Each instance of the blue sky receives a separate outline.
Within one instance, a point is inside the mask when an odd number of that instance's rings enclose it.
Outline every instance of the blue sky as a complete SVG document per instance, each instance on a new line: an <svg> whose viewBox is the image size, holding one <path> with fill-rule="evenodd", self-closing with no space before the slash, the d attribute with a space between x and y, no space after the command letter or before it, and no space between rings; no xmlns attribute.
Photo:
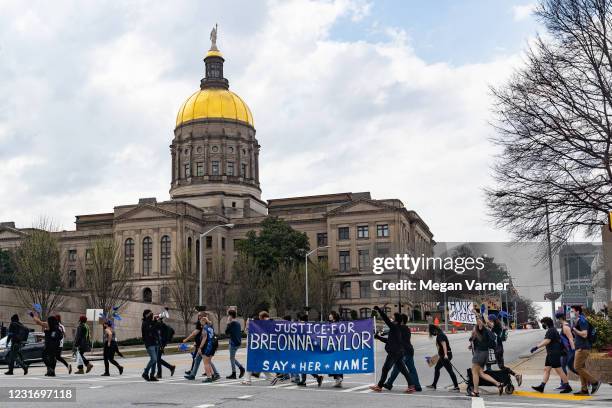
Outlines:
<svg viewBox="0 0 612 408"><path fill-rule="evenodd" d="M433 1L411 0L379 0L371 3L368 17L356 22L347 17L338 21L331 31L331 37L338 40L354 41L366 38L373 41L380 41L384 35L374 27L395 27L405 30L415 51L421 58L430 63L446 62L454 65L485 62L500 54L517 53L525 47L527 38L534 35L538 27L535 18L528 16L517 19L513 8L533 4L528 0L511 1L507 0L494 1L476 0L439 0Z"/></svg>

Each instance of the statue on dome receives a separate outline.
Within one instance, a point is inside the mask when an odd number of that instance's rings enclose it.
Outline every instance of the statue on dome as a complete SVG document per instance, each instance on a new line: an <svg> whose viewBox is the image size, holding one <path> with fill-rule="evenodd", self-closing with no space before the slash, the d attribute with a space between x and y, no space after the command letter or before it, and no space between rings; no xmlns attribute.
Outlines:
<svg viewBox="0 0 612 408"><path fill-rule="evenodd" d="M210 50L218 51L217 44L216 46L217 36L217 32L218 28L216 23L210 34L211 46Z"/></svg>

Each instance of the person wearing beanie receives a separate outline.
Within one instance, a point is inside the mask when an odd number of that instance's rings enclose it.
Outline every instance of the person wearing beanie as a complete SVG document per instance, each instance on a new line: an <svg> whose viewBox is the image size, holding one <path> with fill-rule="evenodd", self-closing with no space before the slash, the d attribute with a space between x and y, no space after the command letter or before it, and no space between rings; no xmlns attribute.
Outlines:
<svg viewBox="0 0 612 408"><path fill-rule="evenodd" d="M8 375L13 375L15 363L23 369L25 376L28 372L28 365L24 362L22 352L21 352L23 345L27 340L29 331L19 320L19 316L15 313L11 318L11 322L8 328L7 339L6 345L10 345L10 350L7 357L8 363L8 370L3 374Z"/></svg>
<svg viewBox="0 0 612 408"><path fill-rule="evenodd" d="M93 366L85 357L85 353L91 351L91 339L89 326L87 324L87 317L82 315L81 314L77 328L73 345L73 352L77 353L78 369L74 374L83 374L88 373L92 370ZM84 366L87 366L86 371L84 371Z"/></svg>

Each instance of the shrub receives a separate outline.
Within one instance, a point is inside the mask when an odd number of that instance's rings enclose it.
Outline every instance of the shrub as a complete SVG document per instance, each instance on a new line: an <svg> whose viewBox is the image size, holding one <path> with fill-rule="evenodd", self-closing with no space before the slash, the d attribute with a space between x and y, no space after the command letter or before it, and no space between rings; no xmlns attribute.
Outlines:
<svg viewBox="0 0 612 408"><path fill-rule="evenodd" d="M588 319L589 323L595 327L597 331L597 337L596 341L593 346L596 349L601 349L607 346L612 345L612 322L609 318L602 316L596 315L598 316L589 316Z"/></svg>

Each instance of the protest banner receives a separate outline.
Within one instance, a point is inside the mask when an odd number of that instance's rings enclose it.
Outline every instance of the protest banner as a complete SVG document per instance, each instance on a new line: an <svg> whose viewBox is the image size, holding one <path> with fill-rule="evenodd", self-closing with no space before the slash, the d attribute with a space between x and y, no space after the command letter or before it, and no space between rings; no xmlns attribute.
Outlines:
<svg viewBox="0 0 612 408"><path fill-rule="evenodd" d="M317 322L298 322L263 320L253 320L249 322L247 342L247 370L253 372L264 372L306 374L338 374L371 373L375 371L374 350L374 333L375 327L373 319L329 323Z"/></svg>
<svg viewBox="0 0 612 408"><path fill-rule="evenodd" d="M474 310L474 306L472 301L448 301L449 317L449 321L459 322L463 323L476 324L476 315Z"/></svg>

